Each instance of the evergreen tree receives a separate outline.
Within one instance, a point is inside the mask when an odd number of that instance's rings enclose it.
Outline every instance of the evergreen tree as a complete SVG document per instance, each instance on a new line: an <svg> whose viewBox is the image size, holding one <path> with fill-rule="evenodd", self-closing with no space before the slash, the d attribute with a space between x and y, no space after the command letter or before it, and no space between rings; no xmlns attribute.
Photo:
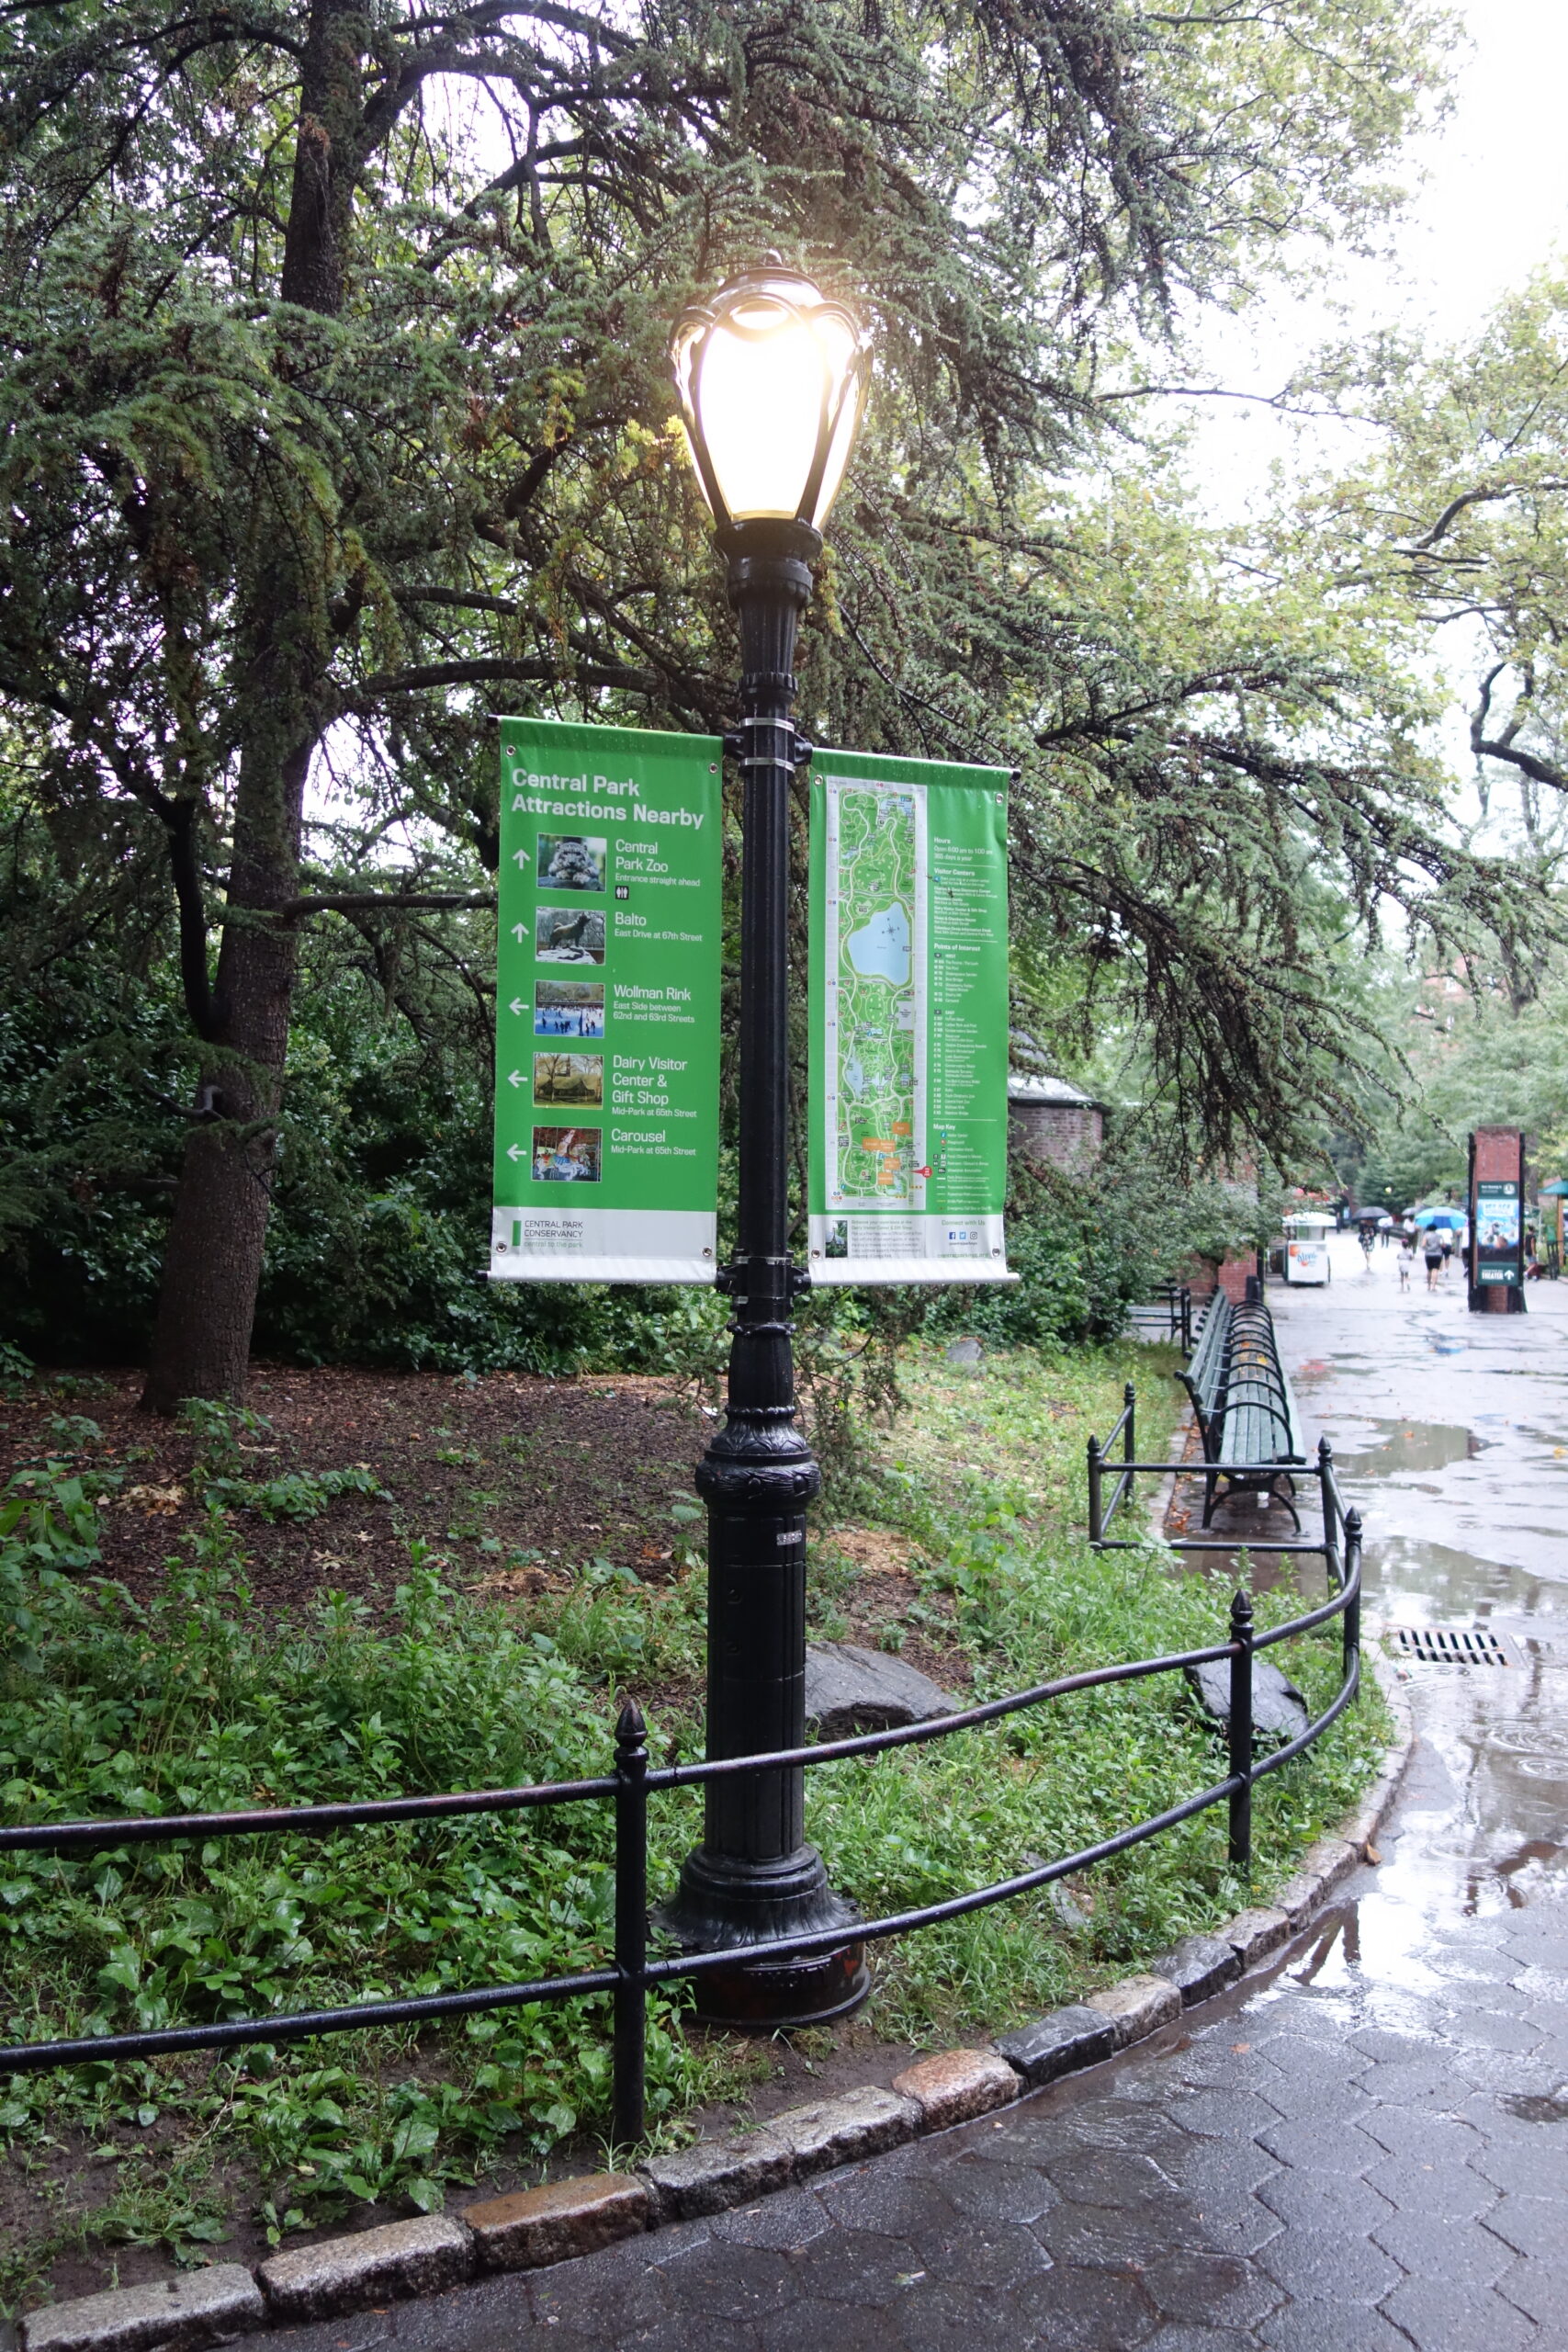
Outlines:
<svg viewBox="0 0 1568 2352"><path fill-rule="evenodd" d="M139 869L157 855L197 1063L146 1396L152 1406L242 1390L265 1239L302 925L335 915L378 944L412 917L480 900L497 852L491 713L509 705L705 727L727 718L731 641L700 518L671 435L663 339L681 300L767 244L828 273L870 309L880 336L876 411L804 650L808 700L838 741L1021 758L1021 879L1039 935L1094 969L1122 962L1155 1030L1156 1058L1219 1122L1284 1132L1292 1023L1332 1058L1319 982L1293 947L1287 880L1305 831L1350 844L1359 895L1397 876L1410 838L1368 763L1280 755L1244 716L1265 704L1300 731L1321 730L1334 687L1228 627L1218 661L1148 645L1122 609L1077 610L1073 531L1030 499L1102 415L1108 370L1189 299L1235 297L1288 232L1355 233L1389 198L1380 174L1434 85L1440 15L1401 0L1306 0L1161 15L1108 0L645 0L618 11L547 0L235 0L195 12L170 0L0 5L6 545L0 569L0 699L28 746L30 804ZM330 772L356 795L365 873L317 868L305 857L307 783ZM368 845L410 817L420 851L388 889Z"/></svg>

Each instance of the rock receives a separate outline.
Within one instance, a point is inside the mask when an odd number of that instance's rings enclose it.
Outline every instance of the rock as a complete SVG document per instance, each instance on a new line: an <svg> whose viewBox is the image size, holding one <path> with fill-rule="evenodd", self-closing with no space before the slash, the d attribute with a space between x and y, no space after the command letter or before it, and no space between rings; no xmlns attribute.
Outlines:
<svg viewBox="0 0 1568 2352"><path fill-rule="evenodd" d="M272 2312L279 2318L308 2320L359 2311L402 2297L432 2293L468 2277L473 2245L467 2231L447 2216L432 2214L274 2255L258 2271Z"/></svg>
<svg viewBox="0 0 1568 2352"><path fill-rule="evenodd" d="M1304 1733L1311 1719L1304 1697L1266 1657L1253 1657L1252 1709L1255 1744L1260 1740L1282 1745ZM1228 1732L1230 1710L1230 1668L1227 1661L1216 1660L1183 1670L1203 1711L1218 1727Z"/></svg>
<svg viewBox="0 0 1568 2352"><path fill-rule="evenodd" d="M973 1338L960 1338L951 1342L944 1352L948 1364L967 1369L978 1368L983 1359L983 1351L980 1341Z"/></svg>
<svg viewBox="0 0 1568 2352"><path fill-rule="evenodd" d="M171 2279L95 2294L36 2311L21 2321L20 2336L23 2352L127 2352L177 2351L225 2342L261 2324L265 2316L262 2298L249 2270L237 2263L216 2264Z"/></svg>
<svg viewBox="0 0 1568 2352"><path fill-rule="evenodd" d="M1111 2057L1117 2044L1112 2020L1086 2005L1068 2005L1015 2031L998 2037L995 2045L999 2053L1034 2086L1040 2086L1061 2075Z"/></svg>
<svg viewBox="0 0 1568 2352"><path fill-rule="evenodd" d="M1091 1912L1059 1881L1047 1883L1043 1892L1045 1902L1061 1925L1072 1931L1083 1930L1092 1925ZM1021 1858L1021 1866L1025 1871L1043 1867L1043 1858L1032 1855L1025 1855Z"/></svg>
<svg viewBox="0 0 1568 2352"><path fill-rule="evenodd" d="M476 2203L463 2210L461 2220L474 2236L480 2269L493 2271L542 2267L581 2256L648 2229L653 2203L647 2183L626 2173L560 2179L525 2191Z"/></svg>
<svg viewBox="0 0 1568 2352"><path fill-rule="evenodd" d="M806 1711L808 1733L824 1741L906 1725L959 1711L961 1703L901 1658L852 1644L808 1644L806 1672Z"/></svg>
<svg viewBox="0 0 1568 2352"><path fill-rule="evenodd" d="M1021 2080L1011 2066L993 2050L955 2049L923 2059L893 2077L893 2091L919 2107L924 2132L939 2131L974 2119L1014 2100L1020 2095Z"/></svg>

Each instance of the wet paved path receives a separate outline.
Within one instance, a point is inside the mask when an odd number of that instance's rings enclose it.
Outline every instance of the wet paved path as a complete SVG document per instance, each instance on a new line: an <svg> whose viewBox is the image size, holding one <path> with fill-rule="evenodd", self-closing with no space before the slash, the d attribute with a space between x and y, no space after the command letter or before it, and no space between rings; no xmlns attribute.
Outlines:
<svg viewBox="0 0 1568 2352"><path fill-rule="evenodd" d="M1494 2352L1568 2346L1568 1285L1535 1287L1528 1318L1471 1317L1458 1284L1438 1298L1398 1293L1393 1253L1377 1253L1370 1276L1345 1242L1331 1289L1275 1299L1282 1345L1304 1411L1328 1434L1370 1524L1368 1623L1490 1623L1512 1640L1519 1664L1505 1670L1413 1669L1419 1747L1382 1854L1269 1982L1210 2006L1122 2059L991 2118L715 2221L682 2226L561 2268L285 2336L297 2352L365 2352L393 2343L448 2352L547 2346L559 2352L1104 2352L1145 2346L1162 2352Z"/></svg>

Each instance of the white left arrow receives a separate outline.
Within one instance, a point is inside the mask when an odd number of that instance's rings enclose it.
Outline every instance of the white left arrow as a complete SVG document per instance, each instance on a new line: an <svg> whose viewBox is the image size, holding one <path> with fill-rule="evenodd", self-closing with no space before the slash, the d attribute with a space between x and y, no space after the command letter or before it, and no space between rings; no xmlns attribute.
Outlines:
<svg viewBox="0 0 1568 2352"><path fill-rule="evenodd" d="M514 1161L525 1156L523 1149L519 1146L513 1145L508 1148L508 1158Z"/></svg>
<svg viewBox="0 0 1568 2352"><path fill-rule="evenodd" d="M520 1072L514 1069L509 1076L509 1081L514 1088L525 1082Z"/></svg>
<svg viewBox="0 0 1568 2352"><path fill-rule="evenodd" d="M526 1010L521 999L515 997L511 1001L509 1009L515 1015L521 1015Z"/></svg>

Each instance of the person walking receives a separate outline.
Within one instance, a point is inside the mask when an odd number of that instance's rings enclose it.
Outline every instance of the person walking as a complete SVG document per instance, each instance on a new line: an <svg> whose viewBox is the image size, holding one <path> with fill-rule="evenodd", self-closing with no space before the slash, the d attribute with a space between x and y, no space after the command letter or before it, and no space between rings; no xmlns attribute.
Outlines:
<svg viewBox="0 0 1568 2352"><path fill-rule="evenodd" d="M1428 1291L1435 1291L1445 1262L1445 1256L1442 1244L1434 1228L1428 1228L1424 1245L1424 1255L1427 1279L1427 1285Z"/></svg>

